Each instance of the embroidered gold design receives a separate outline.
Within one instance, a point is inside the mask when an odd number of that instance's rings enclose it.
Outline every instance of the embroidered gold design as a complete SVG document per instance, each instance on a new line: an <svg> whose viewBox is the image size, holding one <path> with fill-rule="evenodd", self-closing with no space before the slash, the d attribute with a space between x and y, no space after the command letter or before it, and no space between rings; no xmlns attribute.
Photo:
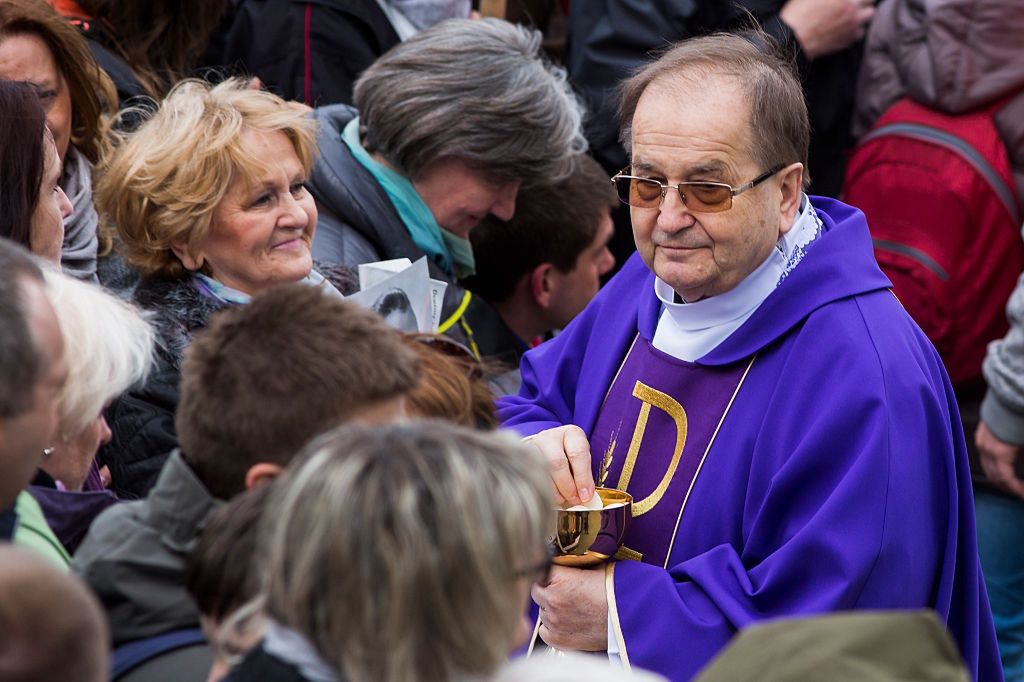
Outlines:
<svg viewBox="0 0 1024 682"><path fill-rule="evenodd" d="M617 444L618 434L621 427L621 421L616 430L612 435L608 446L602 460L597 487L605 487L606 482L613 459L613 455Z"/></svg>
<svg viewBox="0 0 1024 682"><path fill-rule="evenodd" d="M622 546L613 557L618 560L623 560L642 561L643 557L643 554L637 551L624 546Z"/></svg>
<svg viewBox="0 0 1024 682"><path fill-rule="evenodd" d="M617 488L628 492L628 486L635 468L636 462L645 433L649 416L652 406L666 413L673 421L676 427L676 442L669 465L662 479L652 493L643 499L633 503L633 517L638 517L652 510L663 498L678 468L686 441L688 429L688 422L686 412L680 403L670 396L638 381L634 385L633 396L641 400L643 404L639 413L633 435Z"/></svg>

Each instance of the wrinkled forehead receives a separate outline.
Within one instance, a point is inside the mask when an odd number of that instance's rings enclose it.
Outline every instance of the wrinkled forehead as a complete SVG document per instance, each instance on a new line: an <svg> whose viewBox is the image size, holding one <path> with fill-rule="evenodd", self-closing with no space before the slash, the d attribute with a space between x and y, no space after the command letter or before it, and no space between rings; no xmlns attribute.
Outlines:
<svg viewBox="0 0 1024 682"><path fill-rule="evenodd" d="M290 178L295 175L307 176L311 169L311 163L302 157L299 146L295 140L286 130L264 129L246 127L241 132L236 143L228 151L233 166L233 179L237 179L246 190L251 190L260 186L276 173L283 173Z"/></svg>
<svg viewBox="0 0 1024 682"><path fill-rule="evenodd" d="M722 70L692 67L684 70L662 75L654 80L645 88L638 101L633 118L634 126L638 117L648 115L654 107L660 108L659 113L693 126L715 124L726 120L738 123L745 130L749 125L752 113L751 100L747 92L747 83L741 75Z"/></svg>
<svg viewBox="0 0 1024 682"><path fill-rule="evenodd" d="M742 78L726 73L692 69L663 76L651 82L640 96L631 123L631 157L635 163L647 153L676 148L706 159L707 163L741 163L751 157L756 136L751 127L751 106Z"/></svg>

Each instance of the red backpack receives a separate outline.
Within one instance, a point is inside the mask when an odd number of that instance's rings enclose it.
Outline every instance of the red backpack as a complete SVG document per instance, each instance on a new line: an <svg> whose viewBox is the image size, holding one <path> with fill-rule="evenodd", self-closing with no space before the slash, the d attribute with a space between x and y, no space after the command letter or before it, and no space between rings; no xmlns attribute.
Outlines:
<svg viewBox="0 0 1024 682"><path fill-rule="evenodd" d="M847 165L843 199L864 212L873 237L877 261L892 282L894 293L935 345L954 384L980 378L987 343L1003 336L1008 328L1004 307L1024 267L1024 243L1021 238L1021 210L1016 196L1007 152L992 119L1006 101L961 115L945 115L904 98L891 107L862 139Z"/></svg>

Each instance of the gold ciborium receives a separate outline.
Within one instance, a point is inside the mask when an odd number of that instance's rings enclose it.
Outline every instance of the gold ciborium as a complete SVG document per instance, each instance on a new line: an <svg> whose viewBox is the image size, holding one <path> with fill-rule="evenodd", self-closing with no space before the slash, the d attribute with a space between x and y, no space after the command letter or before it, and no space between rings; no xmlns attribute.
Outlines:
<svg viewBox="0 0 1024 682"><path fill-rule="evenodd" d="M612 558L622 545L631 515L632 497L629 493L615 489L598 487L595 491L603 503L604 509L571 511L560 509L556 511L556 529L552 540L553 562L559 565L573 567L587 567L597 565Z"/></svg>

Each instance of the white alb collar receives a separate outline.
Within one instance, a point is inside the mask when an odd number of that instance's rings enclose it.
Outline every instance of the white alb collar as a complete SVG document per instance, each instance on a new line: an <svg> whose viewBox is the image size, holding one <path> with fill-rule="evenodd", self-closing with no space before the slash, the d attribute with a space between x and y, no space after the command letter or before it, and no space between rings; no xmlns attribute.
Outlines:
<svg viewBox="0 0 1024 682"><path fill-rule="evenodd" d="M806 195L802 197L801 208L796 217L792 228L780 239L762 264L730 291L691 303L675 303L675 290L660 278L655 278L655 293L674 322L679 331L698 331L732 323L748 316L768 297L802 259L807 248L822 232L822 224Z"/></svg>

